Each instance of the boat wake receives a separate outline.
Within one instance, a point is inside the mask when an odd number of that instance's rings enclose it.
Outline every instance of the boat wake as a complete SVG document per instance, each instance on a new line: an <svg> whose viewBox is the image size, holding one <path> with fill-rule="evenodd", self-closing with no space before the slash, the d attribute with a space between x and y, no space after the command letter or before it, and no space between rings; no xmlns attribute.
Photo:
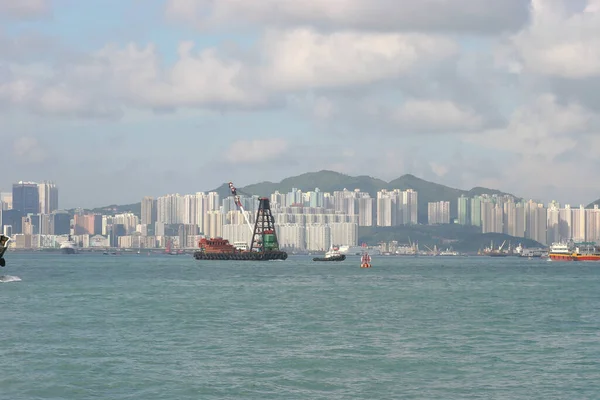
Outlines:
<svg viewBox="0 0 600 400"><path fill-rule="evenodd" d="M17 276L5 275L0 275L0 281L1 283L16 282L21 281L21 278Z"/></svg>

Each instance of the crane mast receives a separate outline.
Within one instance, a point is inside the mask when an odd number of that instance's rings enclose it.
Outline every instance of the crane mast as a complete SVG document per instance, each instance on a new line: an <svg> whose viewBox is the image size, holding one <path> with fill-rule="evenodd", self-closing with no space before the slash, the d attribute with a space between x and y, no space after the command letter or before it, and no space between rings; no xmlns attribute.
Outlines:
<svg viewBox="0 0 600 400"><path fill-rule="evenodd" d="M237 189L236 188L231 181L230 183L229 181L229 187L234 198L234 201L236 205L240 210L252 234L254 233L254 230L249 220L247 211L245 210L244 209L240 199L240 197L237 193Z"/></svg>

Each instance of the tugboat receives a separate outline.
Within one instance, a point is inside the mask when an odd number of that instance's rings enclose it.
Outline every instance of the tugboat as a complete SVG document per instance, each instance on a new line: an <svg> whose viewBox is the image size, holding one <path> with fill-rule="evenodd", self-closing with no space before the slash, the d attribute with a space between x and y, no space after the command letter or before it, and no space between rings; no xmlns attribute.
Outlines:
<svg viewBox="0 0 600 400"><path fill-rule="evenodd" d="M11 240L9 236L4 235L0 235L0 267L4 267L6 264L6 262L4 258L4 255L8 248L8 242Z"/></svg>
<svg viewBox="0 0 600 400"><path fill-rule="evenodd" d="M325 257L317 257L313 258L313 261L343 261L346 259L346 255L341 253L337 247L334 247L329 250L325 255Z"/></svg>

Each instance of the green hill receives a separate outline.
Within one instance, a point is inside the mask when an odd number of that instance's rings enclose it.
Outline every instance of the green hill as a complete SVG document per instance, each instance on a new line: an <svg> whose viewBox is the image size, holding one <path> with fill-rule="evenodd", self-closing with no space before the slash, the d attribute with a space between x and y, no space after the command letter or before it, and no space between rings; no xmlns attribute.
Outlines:
<svg viewBox="0 0 600 400"><path fill-rule="evenodd" d="M513 247L521 243L525 248L540 247L545 247L539 243L530 239L513 237L505 234L491 233L482 234L479 227L463 226L454 224L430 226L426 225L387 227L359 227L359 243L366 243L370 245L375 245L381 242L389 242L394 240L404 244L411 243L418 243L422 251L435 246L439 249L451 248L461 252L476 252L488 246L493 242L497 247L504 241L511 243Z"/></svg>
<svg viewBox="0 0 600 400"><path fill-rule="evenodd" d="M332 171L324 170L323 171L307 173L298 176L287 178L277 183L267 181L249 185L242 188L238 188L238 192L242 194L264 196L270 196L273 192L288 193L294 188L304 191L314 190L316 188L323 192L331 192L345 189L352 190L358 188L374 196L376 192L387 187L389 184L382 180L367 176L360 176L354 177ZM222 197L230 195L228 184L223 184L219 188L215 189Z"/></svg>
<svg viewBox="0 0 600 400"><path fill-rule="evenodd" d="M124 205L115 205L117 204L91 209L85 209L84 211L88 213L94 213L112 216L118 214L131 212L139 217L141 216L141 201L140 203L136 203ZM66 211L70 213L68 214L74 215L76 211L75 209L70 209Z"/></svg>
<svg viewBox="0 0 600 400"><path fill-rule="evenodd" d="M351 176L327 170L317 172L306 173L298 176L287 178L278 183L265 182L249 185L238 189L239 194L268 196L277 190L281 193L287 193L293 188L299 189L303 191L310 191L318 188L324 192L331 192L346 189L350 190L359 189L375 197L378 191L384 189L399 189L403 190L412 189L418 192L419 222L427 222L427 203L435 201L451 201L451 217L456 218L458 198L462 195L471 196L485 193L492 194L509 194L495 189L489 189L477 187L468 191L454 188L424 180L409 173L389 182L368 176ZM214 190L218 192L222 198L230 195L229 187L225 184Z"/></svg>
<svg viewBox="0 0 600 400"><path fill-rule="evenodd" d="M397 189L405 190L412 189L418 192L419 222L427 223L427 203L435 201L449 201L451 205L451 217L455 219L457 212L457 200L462 194L469 197L482 194L509 194L498 190L476 187L470 190L463 190L424 180L409 174L404 175L389 182L376 178L364 175L358 176L352 176L328 170L307 173L285 179L280 182L270 182L266 181L237 188L239 194L250 195L269 196L274 192L287 193L294 188L304 191L310 191L318 188L323 192L331 192L345 189L352 190L359 189L375 198L378 191L384 189L392 190ZM113 205L94 209L89 211L112 215L123 212L132 212L139 216L141 212L140 202L126 205ZM225 198L231 195L227 182L212 190L219 193L221 198Z"/></svg>
<svg viewBox="0 0 600 400"><path fill-rule="evenodd" d="M600 208L600 199L597 200L587 205L586 208L594 208L595 205L598 205Z"/></svg>

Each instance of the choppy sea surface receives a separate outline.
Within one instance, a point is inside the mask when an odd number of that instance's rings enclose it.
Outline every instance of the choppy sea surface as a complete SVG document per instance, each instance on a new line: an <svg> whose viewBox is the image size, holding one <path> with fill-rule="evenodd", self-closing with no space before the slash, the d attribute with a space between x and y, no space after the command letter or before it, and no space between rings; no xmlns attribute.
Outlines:
<svg viewBox="0 0 600 400"><path fill-rule="evenodd" d="M16 254L9 252L0 289L0 399L170 399L600 399L600 264L551 262L513 258L455 257L440 258L374 257L372 269L360 269L358 257L338 263L314 263L310 257L291 257L284 261L264 263L197 261L189 256Z"/></svg>

